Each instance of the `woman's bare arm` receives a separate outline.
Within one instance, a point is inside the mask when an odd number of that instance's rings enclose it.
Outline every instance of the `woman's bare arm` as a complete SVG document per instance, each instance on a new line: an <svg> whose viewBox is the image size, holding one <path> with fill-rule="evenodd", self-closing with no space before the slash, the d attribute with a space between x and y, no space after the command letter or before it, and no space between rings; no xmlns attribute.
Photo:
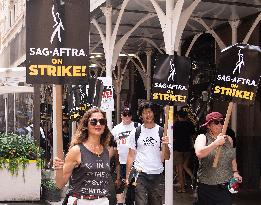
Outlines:
<svg viewBox="0 0 261 205"><path fill-rule="evenodd" d="M62 188L65 186L69 179L72 173L73 169L79 165L80 163L80 150L79 146L73 146L69 151L65 159L64 164L62 160L56 157L54 160L54 168L56 171L55 178L56 186L61 189Z"/></svg>

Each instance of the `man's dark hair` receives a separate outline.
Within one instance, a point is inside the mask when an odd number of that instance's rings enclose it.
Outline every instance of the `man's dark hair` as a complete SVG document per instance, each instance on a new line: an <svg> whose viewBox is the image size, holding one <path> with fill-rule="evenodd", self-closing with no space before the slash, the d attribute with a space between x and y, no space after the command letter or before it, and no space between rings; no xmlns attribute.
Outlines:
<svg viewBox="0 0 261 205"><path fill-rule="evenodd" d="M155 105L151 102L144 102L140 104L138 111L139 116L141 116L144 109L146 109L150 108L155 115L156 111L155 113L156 110Z"/></svg>
<svg viewBox="0 0 261 205"><path fill-rule="evenodd" d="M178 116L182 118L186 118L188 114L186 111L181 110L180 109L177 113Z"/></svg>

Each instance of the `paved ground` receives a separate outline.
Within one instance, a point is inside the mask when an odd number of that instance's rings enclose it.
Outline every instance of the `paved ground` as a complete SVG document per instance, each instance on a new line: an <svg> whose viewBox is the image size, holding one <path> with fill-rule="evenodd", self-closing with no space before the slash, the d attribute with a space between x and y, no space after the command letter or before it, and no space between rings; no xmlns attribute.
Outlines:
<svg viewBox="0 0 261 205"><path fill-rule="evenodd" d="M241 190L241 193L235 195L235 200L233 205L260 205L261 203L261 190ZM174 200L173 205L192 205L193 199L194 201L193 195L191 191L187 192L189 193L183 193L179 194L175 192L174 195ZM6 203L0 202L1 205L61 205L62 203L62 201L58 202L22 202L24 203L18 202L10 202Z"/></svg>
<svg viewBox="0 0 261 205"><path fill-rule="evenodd" d="M235 195L235 199L233 205L260 205L261 203L261 190L257 190L253 191L249 190L242 190L241 193ZM192 205L192 203L194 199L192 193L186 193L182 194L174 193L174 205Z"/></svg>

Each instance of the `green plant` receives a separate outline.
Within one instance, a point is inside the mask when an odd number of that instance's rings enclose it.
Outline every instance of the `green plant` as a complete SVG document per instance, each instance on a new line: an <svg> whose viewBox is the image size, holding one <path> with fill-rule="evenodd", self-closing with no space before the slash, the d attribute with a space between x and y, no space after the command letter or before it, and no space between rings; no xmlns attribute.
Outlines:
<svg viewBox="0 0 261 205"><path fill-rule="evenodd" d="M46 179L42 179L41 183L42 191L42 198L47 200L50 201L56 202L60 201L61 197L61 190L57 188L53 179L47 178Z"/></svg>
<svg viewBox="0 0 261 205"><path fill-rule="evenodd" d="M19 171L20 167L24 170L28 164L30 160L36 160L38 168L41 164L41 154L42 152L40 147L31 139L26 135L19 135L12 133L1 133L0 136L0 169L6 168L12 175L18 174L18 169Z"/></svg>
<svg viewBox="0 0 261 205"><path fill-rule="evenodd" d="M41 184L42 188L48 190L52 191L59 190L56 186L54 180L52 179L42 179Z"/></svg>

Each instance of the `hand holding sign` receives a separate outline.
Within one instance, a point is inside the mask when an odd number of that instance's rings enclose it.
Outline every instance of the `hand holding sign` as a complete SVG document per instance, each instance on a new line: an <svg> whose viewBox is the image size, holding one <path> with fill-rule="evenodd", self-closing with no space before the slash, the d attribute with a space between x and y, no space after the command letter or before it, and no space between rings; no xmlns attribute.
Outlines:
<svg viewBox="0 0 261 205"><path fill-rule="evenodd" d="M227 130L228 125L232 112L234 103L232 102L230 102L228 107L226 116L222 130L222 133L220 134L225 135ZM217 167L218 162L220 155L221 151L221 147L220 145L217 149L217 151L214 159L213 166L213 167Z"/></svg>
<svg viewBox="0 0 261 205"><path fill-rule="evenodd" d="M165 105L165 115L164 136L168 135L167 134L168 124L169 109L169 105L187 105L188 88L189 80L189 75L191 67L191 63L187 58L175 55L176 56L170 55L163 55L159 57L156 66L155 73L153 77L152 92L152 100L159 104Z"/></svg>

